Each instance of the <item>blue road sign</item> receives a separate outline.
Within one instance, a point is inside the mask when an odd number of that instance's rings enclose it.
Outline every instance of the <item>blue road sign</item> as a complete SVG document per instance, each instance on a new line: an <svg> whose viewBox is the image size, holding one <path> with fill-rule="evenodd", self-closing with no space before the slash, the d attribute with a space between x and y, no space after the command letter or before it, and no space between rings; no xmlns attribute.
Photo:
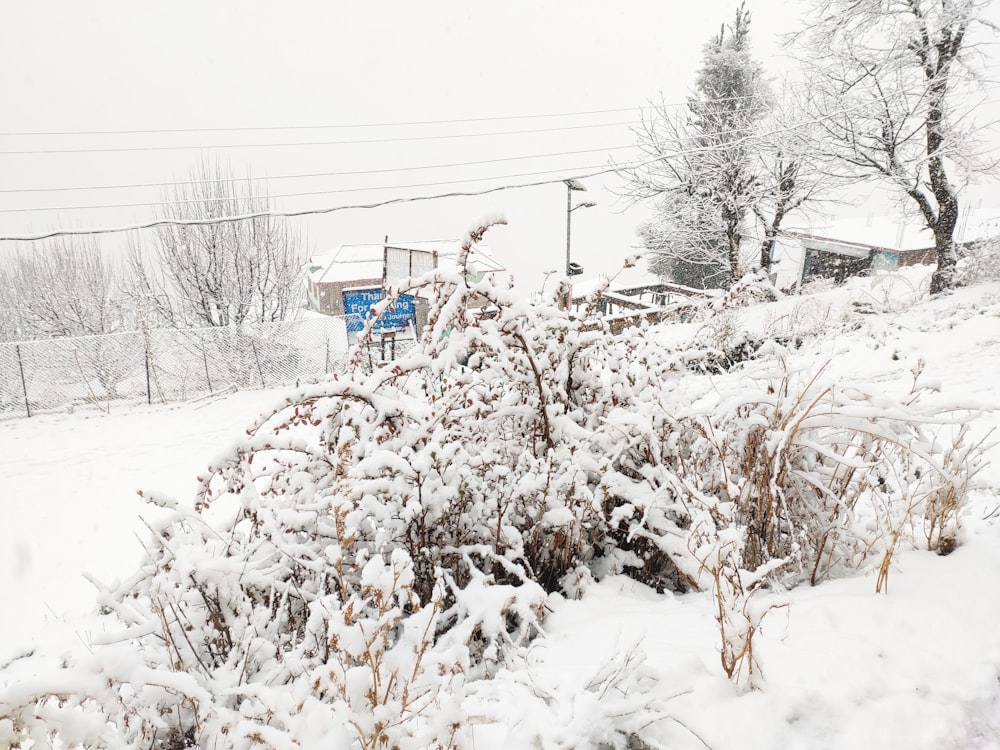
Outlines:
<svg viewBox="0 0 1000 750"><path fill-rule="evenodd" d="M370 316L372 308L384 299L384 291L379 288L342 290L347 327L348 332L361 332ZM395 302L392 308L383 313L373 329L377 333L402 330L409 326L415 326L416 320L414 298L410 295L401 295Z"/></svg>

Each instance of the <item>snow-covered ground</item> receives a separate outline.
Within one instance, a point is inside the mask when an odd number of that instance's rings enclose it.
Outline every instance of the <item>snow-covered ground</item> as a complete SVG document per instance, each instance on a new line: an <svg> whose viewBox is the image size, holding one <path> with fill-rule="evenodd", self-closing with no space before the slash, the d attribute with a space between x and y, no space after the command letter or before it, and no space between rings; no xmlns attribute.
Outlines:
<svg viewBox="0 0 1000 750"><path fill-rule="evenodd" d="M630 695L623 705L649 697L662 718L642 733L655 748L1000 748L1000 459L1000 449L992 448L992 461L980 478L990 486L974 492L963 515L961 545L947 558L914 549L896 556L887 594L875 594L875 573L796 589L787 593L788 606L771 612L755 645L764 676L764 689L740 693L722 672L711 596L659 594L622 576L591 585L579 601L550 597L545 636L534 642L518 669L535 694L549 695L563 730L546 732L548 747L579 747L582 730L610 700L587 689L618 669L638 677L617 682ZM195 491L196 477L258 413L281 400L280 390L233 394L211 402L101 414L64 414L0 422L0 586L4 604L0 627L0 666L31 649L74 651L87 648L100 620L93 616L93 591L82 572L106 581L129 574L139 559L143 532L137 489L155 489L187 501ZM974 427L980 436L1000 422L1000 283L978 285L931 300L925 295L927 269L917 269L740 310L725 332L700 329L697 324L664 328L663 337L734 336L740 331L802 337L801 350L841 379L883 384L887 390L909 389L918 360L926 361L923 376L939 382L941 405L959 402L982 409ZM523 747L538 717L511 692L508 723L476 726L476 748ZM10 678L0 672L0 691Z"/></svg>
<svg viewBox="0 0 1000 750"><path fill-rule="evenodd" d="M109 415L96 413L56 414L0 422L0 500L4 522L0 523L0 585L12 615L0 619L0 664L9 652L30 645L51 624L75 625L81 616L93 609L94 589L81 573L86 572L104 581L130 573L140 559L143 530L140 513L149 511L136 492L154 489L181 498L193 495L198 473L246 427L247 421L279 398L277 390L235 393L215 401L114 411Z"/></svg>

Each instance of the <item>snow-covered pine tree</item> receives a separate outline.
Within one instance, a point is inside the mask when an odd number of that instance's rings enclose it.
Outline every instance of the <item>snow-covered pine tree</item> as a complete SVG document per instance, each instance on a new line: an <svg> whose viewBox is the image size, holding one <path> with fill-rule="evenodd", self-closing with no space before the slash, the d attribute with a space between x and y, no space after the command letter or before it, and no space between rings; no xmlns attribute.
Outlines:
<svg viewBox="0 0 1000 750"><path fill-rule="evenodd" d="M762 183L752 154L751 137L770 106L771 100L761 66L749 54L750 13L741 4L731 25L723 25L706 45L693 94L688 99L686 112L670 112L665 105L657 106L637 132L640 147L652 157L663 157L624 174L629 180L629 195L635 199L657 198L656 217L638 230L651 256L651 270L692 287L727 287L742 274L740 247L747 214L760 192Z"/></svg>
<svg viewBox="0 0 1000 750"><path fill-rule="evenodd" d="M761 241L761 267L770 268L770 246L787 215L816 195L815 170L807 166L810 158L802 127L785 122L789 108L779 107L761 68L750 52L750 12L741 4L731 25L723 25L704 47L702 64L685 110L678 111L665 103L654 105L636 132L638 145L646 157L639 166L620 170L626 181L625 196L632 201L654 200L655 216L637 229L649 254L651 271L685 285L700 288L731 286L745 271L744 242L756 220Z"/></svg>
<svg viewBox="0 0 1000 750"><path fill-rule="evenodd" d="M753 162L750 136L769 108L771 99L760 64L751 57L749 47L750 13L742 3L727 34L725 25L705 47L702 67L698 74L695 95L688 100L694 147L703 152L695 162L695 169L690 177L694 191L707 195L709 205L715 208L718 223L722 230L723 267L728 286L742 274L740 248L747 213L759 191L761 181Z"/></svg>

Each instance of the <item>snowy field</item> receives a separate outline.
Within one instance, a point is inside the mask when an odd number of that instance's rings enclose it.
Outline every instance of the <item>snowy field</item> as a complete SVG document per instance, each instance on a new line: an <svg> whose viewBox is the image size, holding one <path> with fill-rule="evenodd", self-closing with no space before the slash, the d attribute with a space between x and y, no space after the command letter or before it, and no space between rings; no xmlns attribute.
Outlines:
<svg viewBox="0 0 1000 750"><path fill-rule="evenodd" d="M621 685L624 711L643 691L660 718L643 732L649 747L676 748L1000 748L1000 449L993 448L990 462L963 513L960 546L947 557L912 549L896 556L886 594L875 594L875 571L786 593L787 607L769 613L756 646L764 677L763 689L741 693L721 672L712 598L707 594L659 594L622 576L591 585L579 601L550 596L544 634L523 654L515 679L497 682L498 698L507 700L508 720L473 727L476 750L537 746L575 748L621 696L597 695L587 687L599 683ZM0 621L0 668L31 650L73 653L88 649L101 620L94 615L93 590L84 571L105 582L130 574L140 558L144 531L137 489L153 489L189 501L198 475L258 414L281 400L281 391L243 392L205 403L98 414L64 414L0 422L0 581L5 615ZM883 384L887 392L908 388L918 359L927 362L922 376L938 381L941 406L957 402L983 410L973 427L978 436L1000 426L1000 283L978 285L928 301L925 268L904 275L865 280L743 310L733 324L746 331L805 336L801 350L841 380ZM553 713L537 716L513 685L547 697ZM663 337L702 335L693 325L664 328ZM0 669L0 691L20 674ZM623 674L618 682L605 680L616 669Z"/></svg>

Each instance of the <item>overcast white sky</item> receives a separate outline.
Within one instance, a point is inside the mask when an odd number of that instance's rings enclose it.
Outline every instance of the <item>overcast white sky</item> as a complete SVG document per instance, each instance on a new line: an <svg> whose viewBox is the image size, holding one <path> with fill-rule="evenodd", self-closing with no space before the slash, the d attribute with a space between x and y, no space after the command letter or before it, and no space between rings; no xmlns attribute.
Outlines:
<svg viewBox="0 0 1000 750"><path fill-rule="evenodd" d="M476 189L593 171L607 165L610 156L627 160L638 107L660 97L679 104L691 86L704 42L734 15L738 0L551 1L479 3L457 2L160 2L55 0L7 4L0 30L0 133L0 190L160 182L186 176L199 150L92 151L96 149L191 145L230 160L238 170L268 177L271 195L320 191L326 194L275 199L276 207L288 210L372 202L403 196ZM499 208L511 222L488 242L523 282L538 287L542 269L562 267L565 248L565 188L552 185L477 198L429 202L297 220L315 252L346 242L379 242L386 235L401 241L457 236L485 211ZM585 181L599 207L573 213L573 255L592 271L615 269L629 251L642 211L625 212L607 189L613 177ZM100 210L0 211L0 234L80 226L118 225L148 220L155 209L141 206ZM0 193L0 209L156 202L159 187L106 190ZM799 2L792 0L752 1L755 55L776 74L784 65L775 35L797 27ZM329 129L86 135L8 135L66 131L235 128L330 125ZM621 110L604 114L387 127L344 126ZM343 174L577 151L592 152L451 168ZM218 145L381 140L377 143L219 149ZM10 151L92 149L86 153L18 154ZM281 178L305 173L338 173L324 178ZM461 138L439 137L472 133L495 135ZM420 183L450 183L416 188L401 187ZM550 130L512 135L510 130Z"/></svg>

